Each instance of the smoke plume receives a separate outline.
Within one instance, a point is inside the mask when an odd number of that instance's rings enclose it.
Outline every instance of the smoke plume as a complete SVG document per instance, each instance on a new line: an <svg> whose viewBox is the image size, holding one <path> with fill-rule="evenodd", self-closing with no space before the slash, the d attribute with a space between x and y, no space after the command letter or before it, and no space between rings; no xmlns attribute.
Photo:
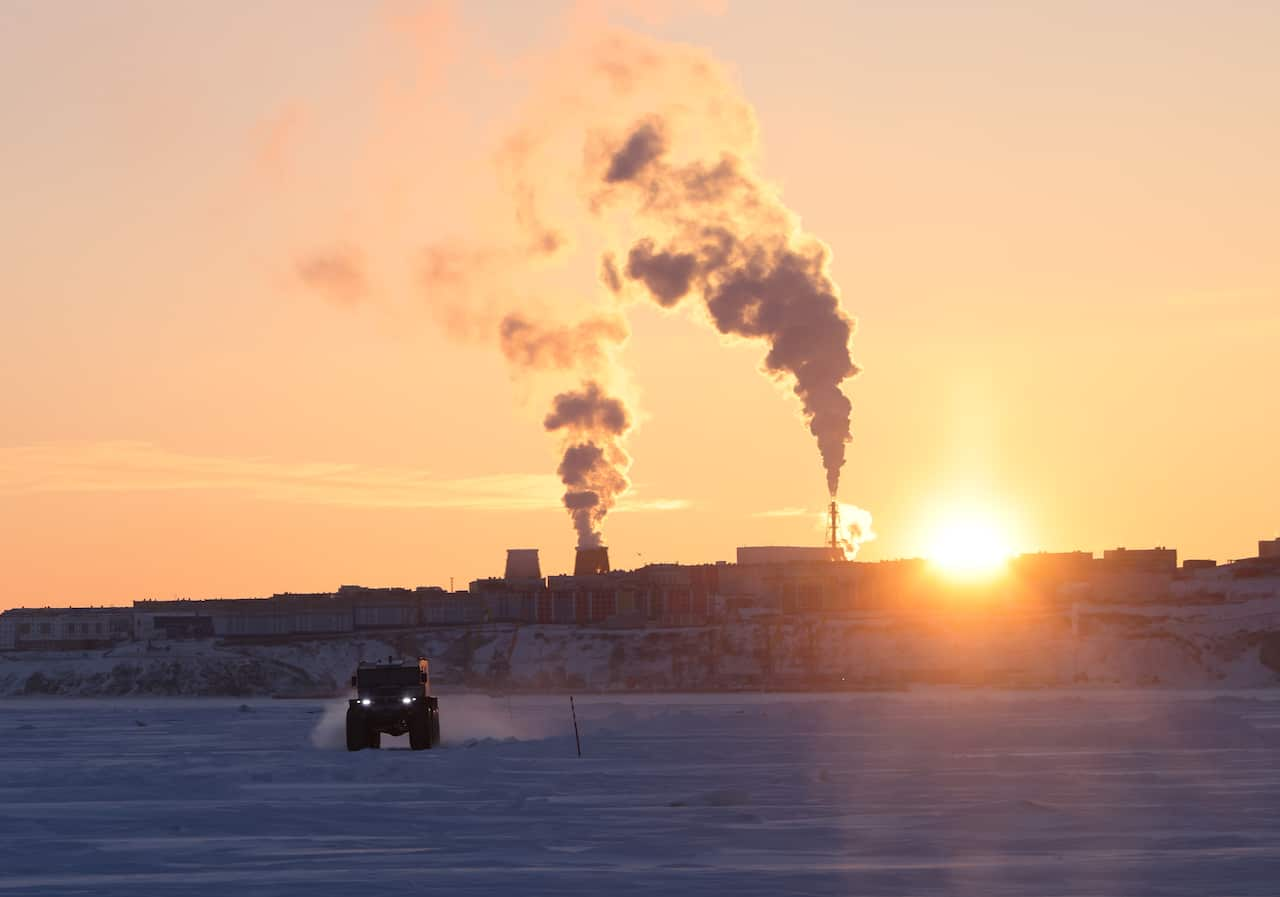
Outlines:
<svg viewBox="0 0 1280 897"><path fill-rule="evenodd" d="M694 309L726 337L756 341L765 348L763 370L793 388L822 458L829 492L836 493L850 435L851 407L841 385L858 371L848 351L854 321L842 310L827 247L803 231L774 189L755 173L757 119L728 70L704 50L615 29L592 16L571 20L564 43L507 67L518 90L511 126L494 145L465 140L471 110L454 109L444 100L424 107L435 115L397 106L391 122L421 122L422 137L448 133L459 148L447 164L418 146L403 169L361 193L388 199L380 184L428 183L435 172L441 182L411 195L427 205L410 211L442 228L417 250L414 278L438 324L453 338L496 343L525 395L535 387L553 398L543 426L561 440L558 471L565 488L564 503L584 546L600 545L602 521L628 487L629 458L624 445L636 416L621 397L630 391L617 357L628 336L626 305L638 297L669 309ZM348 302L371 292L359 258L317 257L297 268L302 281ZM458 66L477 65L489 79L488 56L457 48L448 57ZM384 246L397 232L366 235L360 246ZM401 220L378 208L363 217L368 220ZM467 177L473 165L484 167L482 177Z"/></svg>
<svg viewBox="0 0 1280 897"><path fill-rule="evenodd" d="M600 200L606 204L620 188L627 190L641 221L662 237L645 234L630 247L624 274L642 286L654 302L672 308L693 293L701 299L712 323L723 334L762 341L768 348L763 367L771 375L789 378L821 455L829 493L835 497L851 432L851 404L840 385L859 371L849 353L854 321L841 308L839 291L829 275L830 252L824 244L803 232L778 198L750 172L743 161L726 149L716 161L671 162L662 127L650 118L635 126L608 159L602 179L607 193Z"/></svg>
<svg viewBox="0 0 1280 897"><path fill-rule="evenodd" d="M615 316L591 317L572 325L544 325L531 320L522 313L513 313L503 318L499 326L500 347L508 362L515 368L542 370L599 370L607 364L609 347L623 344L629 333L625 320Z"/></svg>
<svg viewBox="0 0 1280 897"><path fill-rule="evenodd" d="M315 252L300 259L296 265L297 276L304 285L318 291L338 304L356 304L366 295L368 287L362 257L355 248L344 246L338 246Z"/></svg>
<svg viewBox="0 0 1280 897"><path fill-rule="evenodd" d="M839 511L837 537L838 546L846 559L854 559L864 543L875 539L876 535L872 527L872 516L868 511L846 503L840 503L838 507Z"/></svg>
<svg viewBox="0 0 1280 897"><path fill-rule="evenodd" d="M631 180L641 170L660 155L664 149L663 136L653 123L644 123L637 128L618 151L613 154L604 180L611 183Z"/></svg>
<svg viewBox="0 0 1280 897"><path fill-rule="evenodd" d="M631 426L629 413L621 400L605 394L597 383L589 382L580 390L561 393L555 397L552 410L543 421L547 431L562 431L566 437L566 444L558 473L566 488L563 500L578 533L578 547L598 547L601 543L600 529L606 515L629 485L626 473L631 461L620 442Z"/></svg>

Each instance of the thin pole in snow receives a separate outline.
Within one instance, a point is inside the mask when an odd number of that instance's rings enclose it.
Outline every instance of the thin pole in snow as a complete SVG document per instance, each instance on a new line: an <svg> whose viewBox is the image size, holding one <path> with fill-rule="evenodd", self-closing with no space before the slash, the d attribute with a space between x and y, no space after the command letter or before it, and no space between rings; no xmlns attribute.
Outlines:
<svg viewBox="0 0 1280 897"><path fill-rule="evenodd" d="M570 696L571 713L573 722L575 737L575 743L577 751L577 755L580 759L582 755L579 732L573 695Z"/></svg>

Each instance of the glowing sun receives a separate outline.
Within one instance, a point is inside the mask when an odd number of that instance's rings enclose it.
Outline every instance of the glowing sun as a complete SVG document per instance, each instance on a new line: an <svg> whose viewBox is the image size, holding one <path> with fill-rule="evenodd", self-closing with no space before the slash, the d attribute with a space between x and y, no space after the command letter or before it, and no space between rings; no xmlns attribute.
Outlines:
<svg viewBox="0 0 1280 897"><path fill-rule="evenodd" d="M1003 569L1013 552L1007 533L999 521L992 516L981 512L967 511L950 514L939 520L930 533L926 545L926 555L931 563L944 573L957 578L977 578L994 575Z"/></svg>

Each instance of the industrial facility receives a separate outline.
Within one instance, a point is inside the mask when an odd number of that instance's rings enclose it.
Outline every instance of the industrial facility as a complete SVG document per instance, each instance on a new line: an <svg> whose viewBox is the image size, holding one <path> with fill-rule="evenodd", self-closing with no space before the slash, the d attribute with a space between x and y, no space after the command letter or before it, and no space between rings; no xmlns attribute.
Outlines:
<svg viewBox="0 0 1280 897"><path fill-rule="evenodd" d="M690 565L653 563L633 570L612 570L607 547L580 548L571 575L543 575L537 548L510 548L502 577L475 579L464 592L435 587L375 588L347 584L330 593L283 593L261 598L133 601L132 606L15 608L0 614L0 651L101 650L123 641L159 643L208 639L245 642L334 637L360 632L437 627L468 627L491 622L621 628L702 626L769 615L878 615L919 611L950 588L923 559L848 562L835 546L751 546L738 548L735 562ZM982 587L987 598L1041 602L1066 609L1073 603L1143 603L1234 600L1239 597L1280 597L1280 541L1259 541L1257 556L1224 564L1196 559L1179 564L1175 548L1107 550L1100 559L1087 551L1025 554L1010 560L1006 575Z"/></svg>

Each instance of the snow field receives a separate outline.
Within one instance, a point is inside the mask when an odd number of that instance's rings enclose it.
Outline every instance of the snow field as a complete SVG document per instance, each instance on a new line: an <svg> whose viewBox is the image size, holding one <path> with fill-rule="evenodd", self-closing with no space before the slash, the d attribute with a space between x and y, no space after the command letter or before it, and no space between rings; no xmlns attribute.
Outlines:
<svg viewBox="0 0 1280 897"><path fill-rule="evenodd" d="M1001 691L924 689L847 695L660 695L578 699L584 758L576 759L566 698L442 695L444 750L411 752L395 738L388 749L350 754L341 748L343 702L201 699L15 699L0 701L0 895L349 895L355 893L674 894L1275 895L1280 877L1280 702L1264 691L1245 695L1155 691Z"/></svg>

